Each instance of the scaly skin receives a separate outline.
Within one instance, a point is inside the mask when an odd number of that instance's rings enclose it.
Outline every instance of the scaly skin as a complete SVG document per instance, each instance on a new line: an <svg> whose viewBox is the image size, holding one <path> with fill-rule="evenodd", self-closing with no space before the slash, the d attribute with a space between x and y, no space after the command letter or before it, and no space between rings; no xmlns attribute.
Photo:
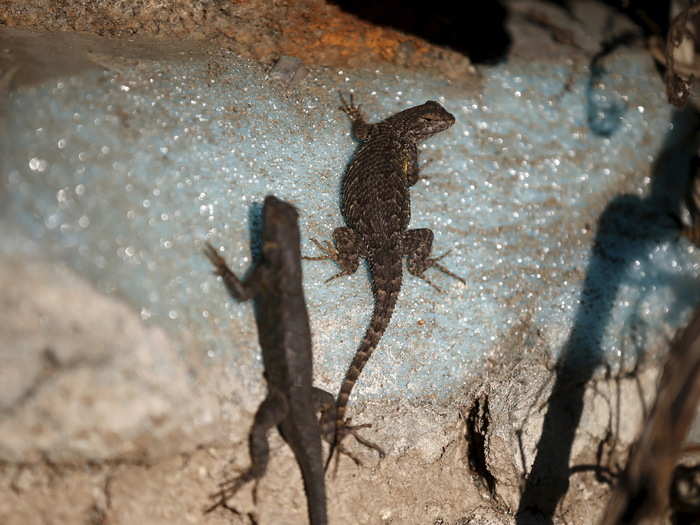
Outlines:
<svg viewBox="0 0 700 525"><path fill-rule="evenodd" d="M368 124L351 98L348 104L344 99L341 109L350 117L354 134L361 142L345 174L342 185L341 207L347 226L335 229L333 233L334 246L313 241L326 255L319 257L304 257L311 260L332 259L343 269L330 279L354 273L358 267L360 257L367 260L371 273L374 308L369 325L342 383L336 402L335 441L336 445L349 433L355 435L345 417L348 401L354 385L366 363L377 346L391 319L402 284L402 258L407 257L407 268L410 273L424 280L439 291L437 287L423 275L432 266L464 283L462 279L436 262L442 257L430 258L433 236L430 229L408 229L411 214L409 188L419 180L418 144L433 135L449 128L454 122L454 117L434 100L400 112L376 124ZM322 426L328 426L328 411L322 419Z"/></svg>
<svg viewBox="0 0 700 525"><path fill-rule="evenodd" d="M307 498L309 519L312 525L327 525L326 497L321 442L321 429L316 414L327 406L333 415L333 396L329 393L313 387L312 352L310 327L303 293L299 243L298 214L293 206L272 196L265 198L263 212L264 220L262 258L248 278L242 281L231 271L224 260L210 244L206 245L205 253L215 267L215 273L222 277L231 295L239 301L255 298L259 341L262 351L268 394L257 410L249 438L251 466L239 476L223 482L214 497L215 501L206 512L223 505L246 483L259 480L265 473L269 457L268 432L275 425L293 451L301 470Z"/></svg>

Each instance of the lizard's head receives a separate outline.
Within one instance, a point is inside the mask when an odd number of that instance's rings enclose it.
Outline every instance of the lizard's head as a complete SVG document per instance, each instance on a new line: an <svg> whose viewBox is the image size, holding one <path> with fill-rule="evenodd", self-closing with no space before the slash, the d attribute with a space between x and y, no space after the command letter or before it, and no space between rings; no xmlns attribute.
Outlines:
<svg viewBox="0 0 700 525"><path fill-rule="evenodd" d="M395 115L387 120L392 120L398 128L405 130L404 132L409 138L418 142L425 140L435 134L445 130L452 126L456 118L437 102L433 101L428 101L421 105L413 107L403 111Z"/></svg>
<svg viewBox="0 0 700 525"><path fill-rule="evenodd" d="M290 257L295 258L295 253L291 253L289 247L293 247L298 253L300 237L298 225L298 212L294 206L269 194L264 200L263 213L264 226L263 231L263 244L262 249L265 259L273 263L285 263L281 258Z"/></svg>

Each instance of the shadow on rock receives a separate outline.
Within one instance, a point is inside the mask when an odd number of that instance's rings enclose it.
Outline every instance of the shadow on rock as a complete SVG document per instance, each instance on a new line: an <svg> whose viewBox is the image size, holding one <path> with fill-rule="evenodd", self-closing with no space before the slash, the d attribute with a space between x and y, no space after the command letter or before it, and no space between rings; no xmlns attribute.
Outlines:
<svg viewBox="0 0 700 525"><path fill-rule="evenodd" d="M672 129L667 137L654 166L650 192L645 198L627 194L619 196L611 201L600 216L573 327L557 361L557 376L547 405L547 409L533 465L526 479L515 522L519 525L535 523L550 524L557 506L567 491L571 472L569 466L572 447L584 406L584 394L588 383L605 359L601 345L619 289L627 271L634 262L645 257L658 245L678 237L678 224L674 217L678 217L688 184L693 158L698 146L697 132L700 125L699 116L689 109L674 114Z"/></svg>

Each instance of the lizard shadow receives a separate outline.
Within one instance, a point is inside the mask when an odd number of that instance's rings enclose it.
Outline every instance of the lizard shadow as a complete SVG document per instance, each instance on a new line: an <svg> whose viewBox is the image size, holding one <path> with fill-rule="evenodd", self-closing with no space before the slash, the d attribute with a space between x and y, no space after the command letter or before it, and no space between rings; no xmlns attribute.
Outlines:
<svg viewBox="0 0 700 525"><path fill-rule="evenodd" d="M679 236L678 222L673 218L679 216L691 173L692 161L699 144L697 131L700 127L700 118L691 109L674 113L672 130L668 134L654 164L649 192L645 197L629 194L620 195L610 201L598 220L596 236L591 251L585 278L572 328L557 360L555 382L547 404L547 408L532 467L525 481L516 517L517 525L536 523L551 524L557 506L568 490L571 471L569 466L573 442L582 414L586 387L596 371L605 361L602 344L619 289L624 282L626 272L636 260L643 260L654 248Z"/></svg>
<svg viewBox="0 0 700 525"><path fill-rule="evenodd" d="M262 249L263 243L264 215L263 217L263 202L255 201L250 204L248 211L249 241L251 256L251 263L246 271L244 275L244 279L248 279L262 261L263 257L263 253ZM262 310L262 306L257 299L252 301L254 315L257 323L265 316L265 312Z"/></svg>

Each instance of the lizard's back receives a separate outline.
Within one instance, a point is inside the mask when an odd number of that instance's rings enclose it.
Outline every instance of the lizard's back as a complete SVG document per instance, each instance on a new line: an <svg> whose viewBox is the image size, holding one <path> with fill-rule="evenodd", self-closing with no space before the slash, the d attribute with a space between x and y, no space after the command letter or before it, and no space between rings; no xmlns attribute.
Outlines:
<svg viewBox="0 0 700 525"><path fill-rule="evenodd" d="M410 219L410 198L405 173L406 167L410 161L410 148L393 131L392 126L379 124L369 140L360 144L354 155L343 180L342 195L342 209L347 225L360 235L370 253L379 248L387 248L387 241L407 229Z"/></svg>
<svg viewBox="0 0 700 525"><path fill-rule="evenodd" d="M269 262L264 271L273 271L276 278L268 280L269 289L263 290L259 297L260 305L267 314L258 319L260 341L268 384L283 393L287 399L287 414L277 425L283 437L293 451L302 472L302 477L307 495L310 523L314 525L326 525L327 521L324 476L321 442L321 429L316 414L316 408L313 396L313 363L310 326L303 293L298 228L295 220L288 233L273 240L278 249L279 260Z"/></svg>
<svg viewBox="0 0 700 525"><path fill-rule="evenodd" d="M316 243L328 256L321 257L335 260L344 270L332 278L353 273L357 270L360 258L366 258L370 268L374 305L369 325L342 382L336 401L335 445L353 431L346 426L345 413L348 401L354 385L385 331L392 316L401 287L403 257L408 257L408 271L426 280L422 272L433 265L445 271L430 255L432 244L432 231L425 229L407 230L411 217L409 189L419 179L418 143L448 128L454 123L454 117L436 102L432 101L401 111L378 123L369 124L351 97L349 103L343 99L341 109L351 118L353 133L360 143L343 177L341 207L347 226L336 228L333 234L335 251Z"/></svg>
<svg viewBox="0 0 700 525"><path fill-rule="evenodd" d="M299 277L281 275L288 270L282 267L276 277L276 281L268 281L267 286L277 289L269 289L258 295L258 304L255 309L263 315L257 315L258 333L267 380L285 391L293 387L311 389L313 379L311 337L307 311ZM298 287L298 291L289 290L290 285L293 289Z"/></svg>
<svg viewBox="0 0 700 525"><path fill-rule="evenodd" d="M310 521L313 525L327 525L326 501L321 443L321 430L316 416L317 406L312 388L313 368L310 327L303 293L298 215L293 206L272 196L267 196L263 208L262 257L243 282L232 272L223 259L210 244L205 251L232 295L239 300L255 299L255 312L268 389L268 394L257 410L249 437L251 466L236 478L224 482L220 491L215 495L219 500L208 511L224 504L244 483L262 478L267 467L269 452L267 433L271 427L277 425L285 440L293 450L301 470L307 496Z"/></svg>

